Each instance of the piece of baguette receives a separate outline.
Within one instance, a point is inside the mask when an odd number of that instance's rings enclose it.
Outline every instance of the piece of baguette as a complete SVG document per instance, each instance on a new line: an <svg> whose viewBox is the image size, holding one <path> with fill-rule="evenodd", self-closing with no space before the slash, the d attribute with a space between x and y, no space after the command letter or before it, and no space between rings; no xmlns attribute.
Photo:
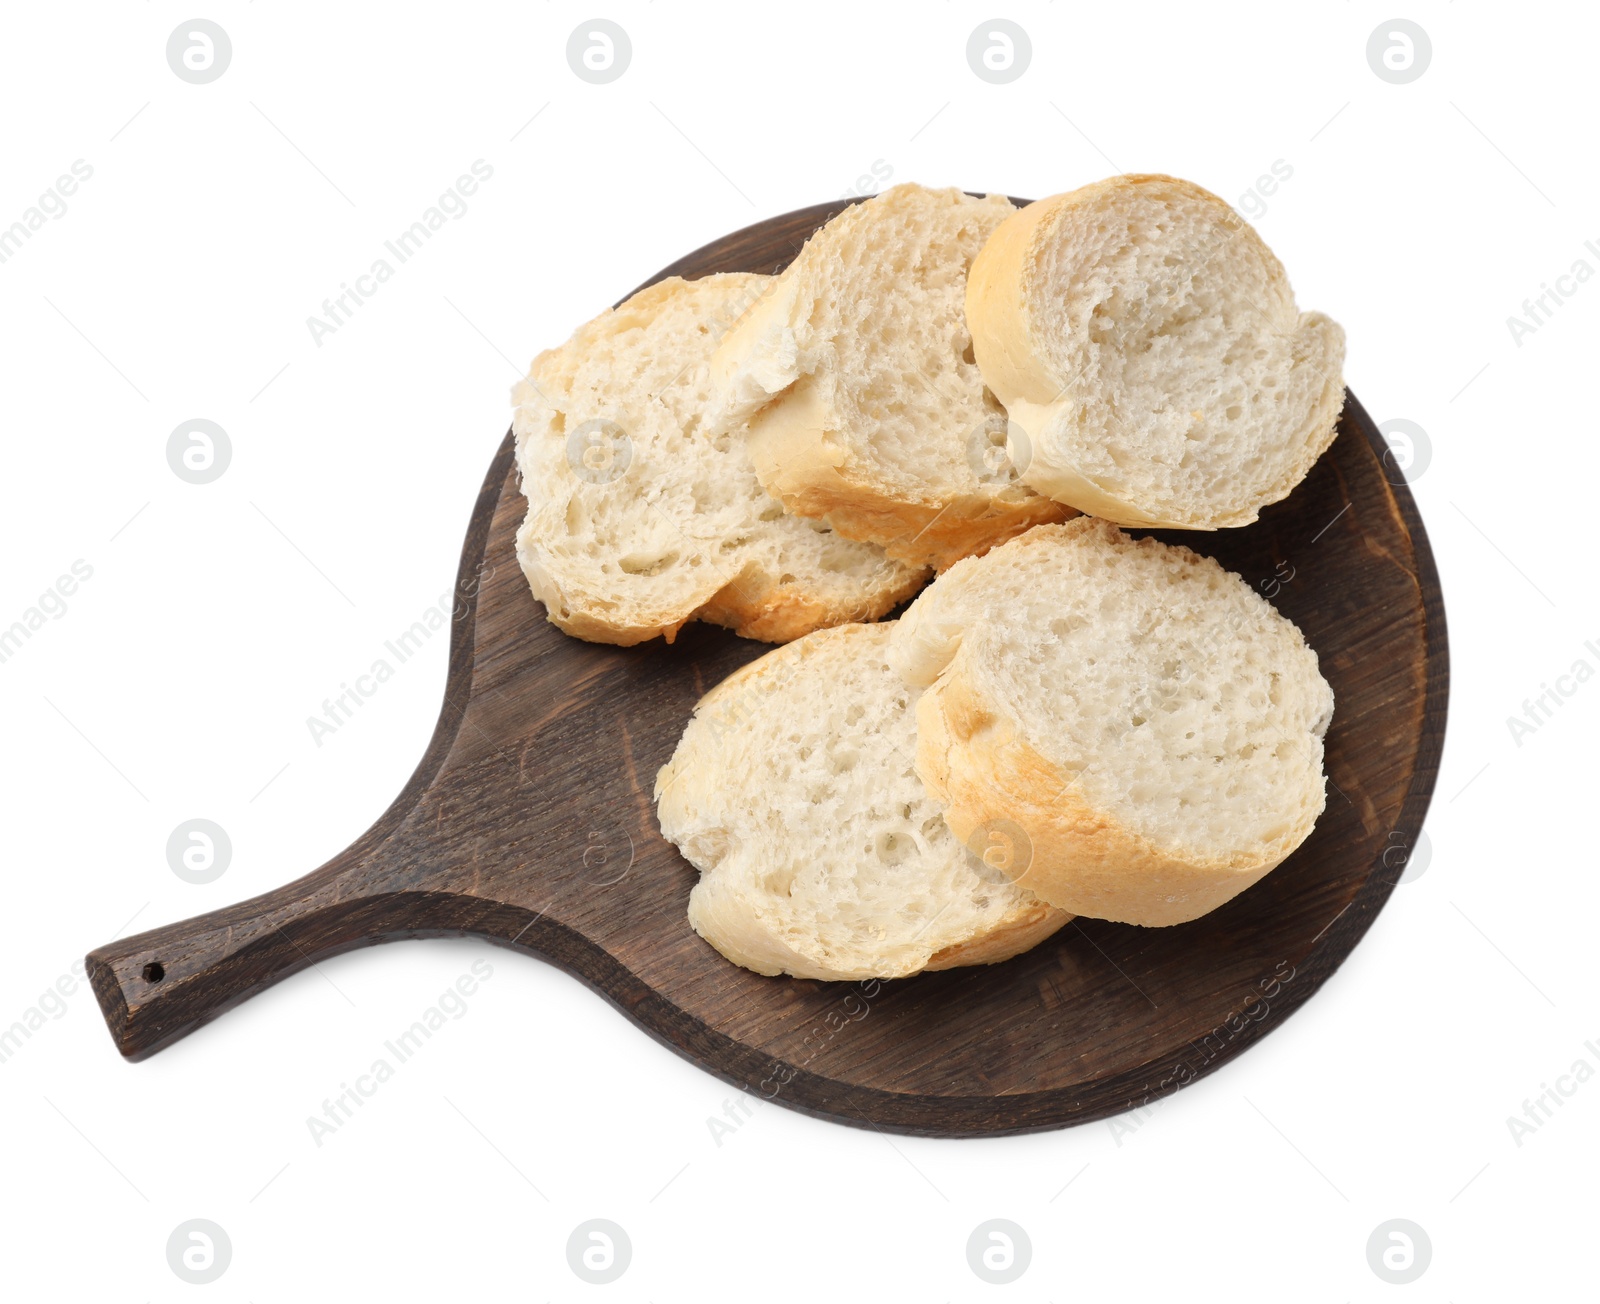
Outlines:
<svg viewBox="0 0 1600 1304"><path fill-rule="evenodd" d="M967 290L967 314L982 375L1014 422L1011 456L1025 483L1057 500L1120 524L1209 529L1250 524L1263 506L1288 496L1331 442L1343 400L1343 330L1322 313L1299 313L1283 267L1249 224L1220 199L1190 182L1159 175L1119 176L1029 205L1000 225L974 263Z"/></svg>
<svg viewBox="0 0 1600 1304"><path fill-rule="evenodd" d="M1300 631L1239 578L1208 558L1152 539L1134 540L1103 520L1080 518L1064 525L1040 527L984 556L957 564L925 590L893 628L891 659L910 686L919 687L917 769L957 837L969 846L1006 848L1010 873L1042 899L1076 914L1153 927L1200 917L1255 883L1301 845L1324 806L1323 737L1333 714L1333 695Z"/></svg>
<svg viewBox="0 0 1600 1304"><path fill-rule="evenodd" d="M658 774L655 791L662 831L702 873L687 906L690 925L727 958L756 972L819 979L895 978L921 971L1004 960L1040 942L1068 920L959 845L914 772L915 698L885 659L893 622L826 629L771 652L727 678L700 701L671 760Z"/></svg>
<svg viewBox="0 0 1600 1304"><path fill-rule="evenodd" d="M973 358L963 308L968 267L988 236L1015 209L1002 195L981 198L904 183L844 211L813 235L771 290L722 341L713 359L715 423L749 421L751 452L762 484L793 513L826 520L844 536L882 544L893 558L942 568L1042 521L1062 520L1073 513L1021 484L1004 454L1006 413L986 389Z"/></svg>
<svg viewBox="0 0 1600 1304"><path fill-rule="evenodd" d="M564 346L541 354L513 394L518 465L529 509L517 539L518 556L534 594L560 629L590 641L627 645L663 635L670 643L685 622L695 617L730 627L744 637L780 643L825 625L877 618L916 591L926 573L886 557L881 548L843 538L820 523L792 517L760 487L738 426L714 436L701 426L710 354L720 336L769 286L771 277L727 273L693 281L669 277L581 327Z"/></svg>

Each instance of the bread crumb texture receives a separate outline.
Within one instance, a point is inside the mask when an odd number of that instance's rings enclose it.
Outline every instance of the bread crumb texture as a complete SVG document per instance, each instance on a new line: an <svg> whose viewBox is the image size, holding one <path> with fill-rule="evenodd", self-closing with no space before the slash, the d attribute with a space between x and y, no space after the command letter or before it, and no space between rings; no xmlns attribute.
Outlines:
<svg viewBox="0 0 1600 1304"><path fill-rule="evenodd" d="M1191 918L1248 886L1300 845L1324 807L1323 740L1333 714L1333 695L1300 631L1237 576L1186 548L1130 537L1103 520L1083 517L1060 526L1040 527L981 558L961 562L928 588L895 626L891 658L910 685L930 685L922 711L922 771L959 833L1002 817L1018 821L1032 840L1032 870L1021 879L1048 901L1079 913L1153 924Z"/></svg>
<svg viewBox="0 0 1600 1304"><path fill-rule="evenodd" d="M1007 959L1060 927L1067 919L960 845L914 772L916 690L905 684L886 659L892 622L846 626L811 635L763 657L716 688L701 702L655 788L662 830L702 873L688 904L693 927L727 957L758 972L833 979L904 976L926 968Z"/></svg>
<svg viewBox="0 0 1600 1304"><path fill-rule="evenodd" d="M690 618L710 619L751 637L782 642L824 625L879 617L918 588L926 572L890 559L876 546L844 539L821 522L792 517L759 485L739 426L714 435L701 422L709 381L707 362L719 338L769 289L771 277L727 273L692 282L669 277L581 327L565 345L540 355L513 394L518 466L530 509L518 536L518 556L532 588L555 624L578 637L624 645L675 633Z"/></svg>
<svg viewBox="0 0 1600 1304"><path fill-rule="evenodd" d="M1121 521L1208 529L1250 523L1264 505L1287 496L1331 442L1343 400L1343 331L1324 314L1299 312L1285 269L1251 226L1221 199L1193 184L1164 176L1118 177L1042 202L1013 283L993 287L988 309L973 307L979 357L1000 398L1009 405L1025 386L1031 400L1012 414L1028 431L1033 453L1023 479L1083 509ZM1001 359L1007 350L1028 353L1026 385Z"/></svg>

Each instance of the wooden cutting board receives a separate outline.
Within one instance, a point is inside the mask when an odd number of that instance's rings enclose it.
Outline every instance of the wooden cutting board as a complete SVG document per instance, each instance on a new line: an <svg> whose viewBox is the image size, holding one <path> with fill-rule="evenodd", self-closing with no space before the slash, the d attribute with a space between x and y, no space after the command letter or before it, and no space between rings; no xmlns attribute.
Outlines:
<svg viewBox="0 0 1600 1304"><path fill-rule="evenodd" d="M1328 744L1329 805L1309 841L1263 882L1203 919L1160 930L1079 919L1035 950L1004 964L887 982L833 983L761 977L729 964L687 927L684 905L697 873L658 832L651 785L703 691L767 649L710 626L689 624L676 644L619 649L571 640L545 621L514 560L514 533L524 513L508 435L491 465L466 534L444 705L433 739L409 784L363 837L319 870L264 896L103 946L88 955L89 976L119 1051L132 1060L150 1055L263 988L342 950L404 938L470 935L533 954L583 979L647 1032L709 1071L772 1101L838 1121L924 1135L990 1135L1060 1127L1143 1106L1214 1070L1279 1025L1314 993L1362 937L1391 892L1415 843L1433 789L1445 725L1448 673L1444 613L1429 545L1411 496L1366 411L1348 397L1337 440L1299 489L1250 527L1212 534L1164 532L1242 575L1306 632L1337 698ZM809 208L753 226L692 253L660 275L779 270L842 203Z"/></svg>

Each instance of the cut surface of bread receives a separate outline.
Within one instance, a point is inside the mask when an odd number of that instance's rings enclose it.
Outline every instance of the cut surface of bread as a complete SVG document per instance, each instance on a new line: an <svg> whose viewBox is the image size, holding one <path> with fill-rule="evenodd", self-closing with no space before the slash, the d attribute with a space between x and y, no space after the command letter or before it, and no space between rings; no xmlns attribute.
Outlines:
<svg viewBox="0 0 1600 1304"><path fill-rule="evenodd" d="M918 705L917 769L959 840L1011 844L1010 871L1039 897L1075 914L1155 927L1197 918L1255 883L1302 843L1324 807L1323 738L1332 716L1333 695L1300 631L1235 575L1187 549L1129 537L1104 520L1083 518L1041 528L952 568L930 586L893 627L891 659L911 688L925 687Z"/></svg>
<svg viewBox="0 0 1600 1304"><path fill-rule="evenodd" d="M700 423L708 385L707 361L718 339L770 285L771 277L728 273L691 281L669 277L581 327L564 346L542 353L513 393L518 466L529 509L517 541L518 557L532 589L554 623L570 634L593 641L627 645L664 635L670 642L684 623L694 617L731 627L745 637L781 643L827 624L876 619L917 590L926 573L888 558L880 548L841 537L821 523L789 516L758 482L739 425L713 436Z"/></svg>
<svg viewBox="0 0 1600 1304"><path fill-rule="evenodd" d="M1046 905L958 843L914 771L916 690L907 687L886 660L893 622L825 629L771 652L726 679L701 700L671 760L657 776L655 792L662 831L702 873L689 898L688 917L694 929L729 960L763 974L841 980L902 977L919 971L1001 961L1029 948L1061 927L1069 916Z"/></svg>
<svg viewBox="0 0 1600 1304"><path fill-rule="evenodd" d="M883 545L894 558L941 568L1043 521L1063 520L1073 512L1023 485L1005 455L1006 414L984 383L973 358L964 307L967 269L987 238L1015 208L1002 195L980 198L905 183L847 209L815 233L772 288L719 344L713 363L715 424L749 422L751 451L761 483L797 515L827 519L842 535Z"/></svg>
<svg viewBox="0 0 1600 1304"><path fill-rule="evenodd" d="M1186 181L1159 175L1120 176L1029 205L1000 226L974 263L967 290L967 316L981 373L1014 422L1011 455L1025 483L1065 503L1121 524L1207 529L1249 524L1264 506L1288 495L1331 442L1343 400L1344 331L1324 314L1299 312L1282 266L1252 227L1221 199Z"/></svg>

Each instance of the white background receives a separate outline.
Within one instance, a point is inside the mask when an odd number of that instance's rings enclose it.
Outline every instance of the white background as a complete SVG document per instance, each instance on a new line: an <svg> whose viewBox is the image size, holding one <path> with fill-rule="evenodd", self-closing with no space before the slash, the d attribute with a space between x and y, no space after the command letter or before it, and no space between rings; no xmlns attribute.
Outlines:
<svg viewBox="0 0 1600 1304"><path fill-rule="evenodd" d="M0 44L0 227L19 219L80 158L94 174L0 269L0 627L21 616L78 558L94 575L0 670L7 879L0 1029L21 1018L91 946L264 891L319 864L362 831L404 783L432 730L445 672L437 640L319 749L304 722L452 585L469 507L508 422L507 389L533 354L687 250L757 219L844 194L880 160L895 180L1046 196L1118 170L1170 170L1236 201L1279 159L1293 169L1256 224L1290 269L1298 297L1348 328L1348 382L1378 420L1412 419L1430 434L1433 459L1414 487L1446 585L1453 674L1450 728L1423 877L1398 889L1361 946L1317 996L1254 1050L1141 1118L992 1142L886 1138L766 1107L718 1146L706 1124L733 1092L653 1042L583 986L533 959L466 941L414 943L349 954L284 983L144 1064L121 1062L84 983L0 1067L6 1155L0 1193L0 1281L8 1298L761 1299L1131 1298L1499 1300L1591 1291L1600 1081L1587 1082L1519 1146L1505 1121L1597 1044L1592 748L1600 687L1586 685L1519 747L1505 721L1600 639L1591 557L1598 285L1586 284L1519 347L1506 320L1600 241L1591 57L1600 26L1576 6L1412 4L1434 47L1427 73L1407 86L1379 80L1364 53L1388 3L1243 6L923 3L700 7L666 3L344 6L218 1L199 11L230 33L232 65L211 85L187 85L166 64L168 34L195 9L154 3L5 6ZM478 958L494 966L466 1011L320 1148L305 1121ZM468 207L319 348L305 321L480 158L494 170ZM598 12L628 30L633 62L611 85L584 84L565 62L568 33ZM567 1235L594 1216L626 1228L634 1260L613 1286L587 1285L567 1268ZM193 816L220 822L235 848L222 879L194 887L167 868L167 835ZM215 484L190 486L167 468L168 433L193 416L226 428L234 461ZM1032 64L1013 84L987 85L966 64L968 34L998 14L1031 34ZM1030 1270L1002 1289L968 1270L967 1235L991 1217L1022 1225L1034 1247ZM186 1285L167 1267L167 1236L190 1217L225 1228L233 1262L212 1286ZM1424 1227L1434 1256L1421 1280L1396 1288L1368 1268L1367 1236L1392 1217Z"/></svg>

